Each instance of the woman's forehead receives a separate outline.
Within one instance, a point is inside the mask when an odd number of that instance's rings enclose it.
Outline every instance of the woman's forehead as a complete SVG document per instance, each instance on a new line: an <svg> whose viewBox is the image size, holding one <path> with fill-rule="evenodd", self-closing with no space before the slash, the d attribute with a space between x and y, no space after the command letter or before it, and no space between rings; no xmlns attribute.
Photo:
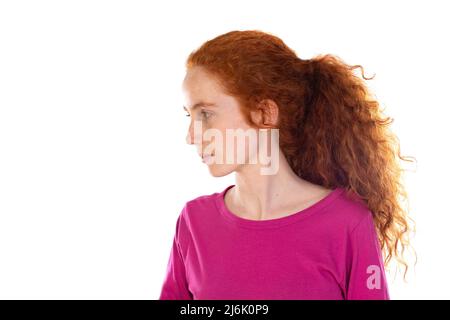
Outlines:
<svg viewBox="0 0 450 320"><path fill-rule="evenodd" d="M184 89L192 91L203 91L208 90L221 91L219 84L216 80L212 75L197 67L192 68L187 71L182 85Z"/></svg>

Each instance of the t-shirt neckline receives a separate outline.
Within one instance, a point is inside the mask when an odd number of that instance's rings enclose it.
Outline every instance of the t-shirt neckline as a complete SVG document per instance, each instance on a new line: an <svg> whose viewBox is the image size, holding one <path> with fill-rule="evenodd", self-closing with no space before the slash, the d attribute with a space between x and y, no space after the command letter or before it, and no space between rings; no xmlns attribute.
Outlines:
<svg viewBox="0 0 450 320"><path fill-rule="evenodd" d="M266 220L253 220L240 217L231 212L225 205L224 196L228 190L235 186L234 184L228 186L222 191L216 194L215 201L217 208L223 217L230 222L241 227L256 228L267 228L278 227L290 224L306 218L330 205L345 189L340 187L334 189L326 196L310 206L299 211L283 217Z"/></svg>

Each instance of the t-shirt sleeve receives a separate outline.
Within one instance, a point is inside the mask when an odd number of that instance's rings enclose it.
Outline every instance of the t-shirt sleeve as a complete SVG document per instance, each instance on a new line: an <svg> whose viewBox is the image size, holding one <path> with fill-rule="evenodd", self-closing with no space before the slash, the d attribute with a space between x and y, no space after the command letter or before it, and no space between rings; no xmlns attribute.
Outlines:
<svg viewBox="0 0 450 320"><path fill-rule="evenodd" d="M166 275L162 287L159 299L162 300L191 300L194 298L188 288L185 265L180 246L180 227L182 216L180 215L177 221L175 235L173 239L172 246L167 266Z"/></svg>
<svg viewBox="0 0 450 320"><path fill-rule="evenodd" d="M346 299L351 300L390 300L383 262L383 258L372 215L369 210L366 215L351 232L350 237L350 256L347 286Z"/></svg>

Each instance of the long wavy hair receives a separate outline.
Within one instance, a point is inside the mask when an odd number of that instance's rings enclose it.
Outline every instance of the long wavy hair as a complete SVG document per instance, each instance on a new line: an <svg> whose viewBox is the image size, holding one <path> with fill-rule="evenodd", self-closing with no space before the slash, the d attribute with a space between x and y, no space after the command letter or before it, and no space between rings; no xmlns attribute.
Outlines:
<svg viewBox="0 0 450 320"><path fill-rule="evenodd" d="M226 92L238 100L247 122L252 125L250 113L263 99L270 99L276 102L279 108L279 145L293 171L302 179L329 188L342 187L351 198L364 201L372 213L386 267L393 256L404 268L404 278L408 269L408 264L404 256L405 249L410 247L410 234L414 229L414 222L409 216L408 196L403 183L403 169L399 160L411 162L416 158L401 156L398 138L388 127L394 119L384 116L379 104L363 81L373 79L364 77L364 68L360 65L348 65L338 56L329 54L316 56L311 59L302 59L279 38L269 33L256 30L230 31L207 41L189 55L186 62L187 69L197 66L203 67L218 80ZM362 79L353 71L357 68L361 69Z"/></svg>

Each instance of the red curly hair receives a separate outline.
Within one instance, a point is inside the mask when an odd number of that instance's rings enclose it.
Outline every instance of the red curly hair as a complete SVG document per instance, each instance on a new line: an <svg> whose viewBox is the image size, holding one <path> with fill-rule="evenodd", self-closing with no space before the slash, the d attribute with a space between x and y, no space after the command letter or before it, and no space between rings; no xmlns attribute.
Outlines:
<svg viewBox="0 0 450 320"><path fill-rule="evenodd" d="M280 148L294 172L304 180L329 188L341 187L354 199L364 201L372 213L386 267L393 256L405 268L404 277L408 269L408 264L404 258L404 250L410 246L409 237L414 222L408 215L407 207L402 202L408 203L407 194L402 181L402 168L399 160L411 162L414 157L401 156L398 138L388 128L394 119L383 116L378 102L373 98L364 81L373 78L365 78L362 65L351 66L335 55L319 55L311 59L303 60L277 36L257 30L228 32L206 42L190 54L186 62L186 69L199 65L215 76L226 92L238 100L248 123L253 126L249 112L265 99L270 99L276 102L279 108L279 120L278 124ZM352 71L361 68L362 79Z"/></svg>

